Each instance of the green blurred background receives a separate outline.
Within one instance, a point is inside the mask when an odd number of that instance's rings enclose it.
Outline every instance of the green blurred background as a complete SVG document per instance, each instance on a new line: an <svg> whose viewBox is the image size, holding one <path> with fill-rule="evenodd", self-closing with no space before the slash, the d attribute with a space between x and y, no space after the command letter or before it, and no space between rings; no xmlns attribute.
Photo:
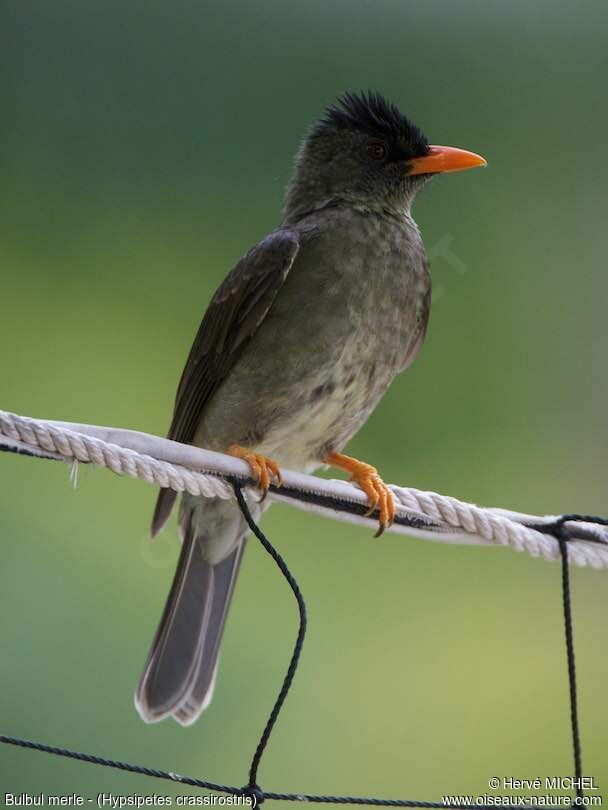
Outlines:
<svg viewBox="0 0 608 810"><path fill-rule="evenodd" d="M433 261L436 296L427 343L417 363L395 385L349 449L379 466L387 479L476 501L544 514L570 510L606 513L606 348L606 96L608 11L602 0L574 3L426 0L256 2L3 0L0 23L2 73L0 270L2 371L0 407L27 415L129 427L164 434L183 361L211 293L241 253L276 225L292 156L307 125L335 95L346 89L377 88L398 103L434 141L469 148L488 157L489 169L437 179L421 196L414 211ZM259 773L266 789L437 799L444 793L484 793L490 776L542 777L572 773L558 566L509 551L449 546L391 535L374 542L368 531L276 506L263 526L293 568L309 603L310 629L300 671ZM215 701L196 726L184 730L171 721L145 727L133 708L132 695L171 580L178 543L174 524L153 547L146 537L155 493L148 485L85 468L74 493L63 465L6 455L0 458L0 566L2 670L1 731L234 784L245 784L248 761L286 667L297 623L293 599L268 558L251 542L228 626ZM606 618L608 573L576 569L573 584L585 771L608 786L608 670ZM0 753L1 792L182 794L197 791L5 747Z"/></svg>

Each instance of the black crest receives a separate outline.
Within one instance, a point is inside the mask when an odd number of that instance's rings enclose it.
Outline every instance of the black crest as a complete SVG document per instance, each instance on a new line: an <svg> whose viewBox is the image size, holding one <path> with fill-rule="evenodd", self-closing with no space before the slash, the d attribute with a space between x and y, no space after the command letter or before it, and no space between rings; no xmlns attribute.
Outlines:
<svg viewBox="0 0 608 810"><path fill-rule="evenodd" d="M324 115L315 127L314 134L321 134L329 128L347 129L363 131L373 136L384 137L408 146L412 153L418 155L426 154L429 148L428 141L419 128L401 113L397 107L377 92L368 91L360 93L346 92L327 108Z"/></svg>

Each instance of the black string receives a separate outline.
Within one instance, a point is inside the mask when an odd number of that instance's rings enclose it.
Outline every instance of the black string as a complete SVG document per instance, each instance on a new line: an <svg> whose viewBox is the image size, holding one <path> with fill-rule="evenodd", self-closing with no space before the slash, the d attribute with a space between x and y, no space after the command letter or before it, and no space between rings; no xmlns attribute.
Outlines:
<svg viewBox="0 0 608 810"><path fill-rule="evenodd" d="M254 808L266 800L280 800L298 802L345 804L394 807L425 808L443 810L447 806L439 802L361 797L324 795L295 793L266 792L257 787L253 791L249 785L244 788L219 784L175 773L105 758L64 748L52 746L12 736L0 735L0 743L21 747L92 764L107 767L182 784L238 796L250 796ZM449 805L456 810L496 810L496 805L483 805L462 803L454 804ZM522 806L511 805L512 810L529 810Z"/></svg>
<svg viewBox="0 0 608 810"><path fill-rule="evenodd" d="M423 808L430 810L443 810L447 805L441 802L295 793L281 793L262 790L257 783L258 768L279 714L290 689L299 662L306 631L306 606L298 584L283 559L254 521L241 490L241 483L231 479L238 504L247 523L266 551L273 558L290 587L297 601L300 617L298 634L286 676L258 744L251 763L248 786L242 787L224 785L159 769L142 766L6 735L0 735L0 743L21 747L71 759L228 794L250 797L254 807L266 800L396 807ZM577 521L594 522L608 525L608 519L586 515L568 514L560 517L552 525L544 524L542 530L555 536L559 544L562 563L562 596L570 697L570 710L577 803L583 802L582 780L582 762L577 702L577 694L572 612L567 543L570 537L564 523ZM495 810L495 805L455 803L449 806L463 810ZM526 805L511 806L511 810L527 810Z"/></svg>
<svg viewBox="0 0 608 810"><path fill-rule="evenodd" d="M565 523L570 522L577 522L596 523L600 525L608 526L608 518L577 513L568 513L560 516L553 525L557 530L557 536L561 535Z"/></svg>
<svg viewBox="0 0 608 810"><path fill-rule="evenodd" d="M270 483L270 491L284 498L290 498L297 501L313 504L342 512L372 519L379 516L379 509L369 514L369 505L347 500L321 492L304 490L283 484L279 485ZM394 524L422 530L435 531L439 529L438 523L431 518L421 515L411 514L401 515L397 514L393 520ZM245 485L246 481L240 480ZM255 485L254 481L249 483Z"/></svg>
<svg viewBox="0 0 608 810"><path fill-rule="evenodd" d="M590 515L575 513L571 513L562 515L555 520L546 522L526 521L522 524L541 533L553 536L558 539L562 538L567 541L574 539L580 540L605 546L608 545L608 541L591 530L583 526L577 527L575 531L565 524L569 522L578 523L594 523L598 525L608 526L608 518Z"/></svg>
<svg viewBox="0 0 608 810"><path fill-rule="evenodd" d="M582 780L582 759L578 713L576 675L576 667L574 645L569 563L568 558L568 543L563 534L563 523L572 519L572 516L564 515L555 523L555 534L559 544L562 566L562 591L564 624L567 660L570 704L570 714L574 764L574 771L577 798L581 804L583 799Z"/></svg>
<svg viewBox="0 0 608 810"><path fill-rule="evenodd" d="M272 800L299 801L313 803L347 804L373 806L423 808L442 810L449 808L456 808L456 810L496 810L496 805L470 804L465 803L448 805L447 803L409 800L389 799L383 799L371 797L364 797L300 794L264 792L264 798ZM509 810L530 810L524 805L511 805Z"/></svg>
<svg viewBox="0 0 608 810"><path fill-rule="evenodd" d="M17 737L0 735L0 743L21 747L88 763L130 772L150 777L238 796L252 796L254 808L265 799L269 800L300 801L314 803L352 804L359 805L439 809L444 810L446 805L439 802L342 796L290 793L266 792L259 790L253 792L248 788L223 785L166 771L109 759L60 747L51 746ZM449 806L458 810L496 810L496 805L454 804ZM530 810L521 806L511 806L513 810Z"/></svg>
<svg viewBox="0 0 608 810"><path fill-rule="evenodd" d="M69 749L49 745L17 737L0 735L0 742L6 744L38 751L92 764L121 770L201 788L237 795L246 795L241 788L223 785L158 769L128 763L117 760L109 759L92 754L79 752Z"/></svg>
<svg viewBox="0 0 608 810"><path fill-rule="evenodd" d="M283 559L259 528L253 518L242 492L241 485L236 481L232 481L233 486L239 507L249 527L267 552L276 563L291 589L297 602L299 613L299 626L296 641L288 669L279 693L265 726L253 757L249 775L249 787L253 790L259 790L257 783L257 774L260 762L277 719L292 684L299 662L305 637L307 622L306 607L304 599L297 583Z"/></svg>

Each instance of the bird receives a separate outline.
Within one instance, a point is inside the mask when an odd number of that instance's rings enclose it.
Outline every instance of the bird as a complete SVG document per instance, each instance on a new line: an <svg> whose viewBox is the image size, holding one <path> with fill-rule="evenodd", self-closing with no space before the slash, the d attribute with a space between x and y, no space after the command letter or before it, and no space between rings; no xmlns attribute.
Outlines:
<svg viewBox="0 0 608 810"><path fill-rule="evenodd" d="M390 525L395 515L394 497L373 465L342 453L346 445L367 420L397 374L408 368L421 348L427 329L431 299L430 271L421 235L410 211L415 196L435 175L487 165L483 157L462 149L430 145L420 129L378 91L346 92L331 103L309 129L296 155L293 173L285 192L280 225L241 257L215 292L205 312L178 385L168 439L234 455L249 463L252 478L264 496L272 482L281 484L281 468L308 473L326 465L342 469L368 495L370 513L378 516L378 534ZM217 676L219 649L249 530L236 502L182 494L179 509L181 549L174 579L134 698L141 718L150 724L171 716L183 726L192 724L211 701ZM166 524L178 494L171 489L160 489L150 532L155 537ZM253 519L259 519L267 504L252 504Z"/></svg>

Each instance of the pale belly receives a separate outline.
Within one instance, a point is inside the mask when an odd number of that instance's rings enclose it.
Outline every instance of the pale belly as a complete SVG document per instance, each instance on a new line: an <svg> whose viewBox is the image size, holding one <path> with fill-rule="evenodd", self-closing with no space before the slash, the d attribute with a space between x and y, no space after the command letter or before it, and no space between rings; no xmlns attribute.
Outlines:
<svg viewBox="0 0 608 810"><path fill-rule="evenodd" d="M388 386L389 381L379 385L368 379L353 378L352 363L349 361L341 365L333 366L329 378L326 370L321 370L307 381L306 394L298 398L288 415L271 426L260 442L255 447L256 451L275 459L284 467L308 473L319 467L329 452L340 451L362 426Z"/></svg>
<svg viewBox="0 0 608 810"><path fill-rule="evenodd" d="M341 450L363 425L401 367L404 354L403 346L391 330L379 329L373 331L359 326L347 341L332 344L326 351L300 351L302 358L296 363L293 350L275 346L274 354L255 363L244 362L218 392L210 406L195 441L202 446L224 451L230 443L240 444L276 460L283 467L308 473L319 467L329 452Z"/></svg>

